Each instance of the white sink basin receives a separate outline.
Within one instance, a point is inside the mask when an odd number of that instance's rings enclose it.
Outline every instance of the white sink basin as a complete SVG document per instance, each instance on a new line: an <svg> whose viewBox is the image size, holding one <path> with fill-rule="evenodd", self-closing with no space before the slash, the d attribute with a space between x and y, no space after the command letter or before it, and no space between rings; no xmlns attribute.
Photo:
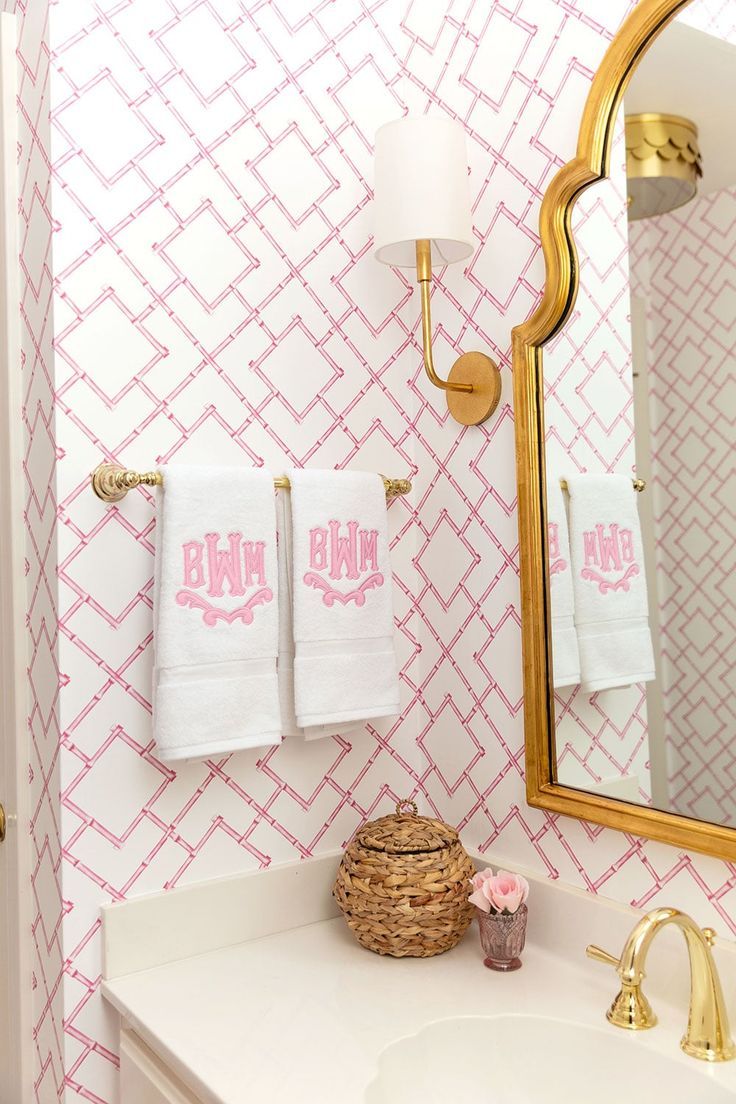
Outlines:
<svg viewBox="0 0 736 1104"><path fill-rule="evenodd" d="M379 1057L378 1074L365 1093L364 1104L578 1104L583 1101L598 1104L619 1104L623 1100L645 1104L666 1100L668 1104L734 1104L735 1094L714 1082L715 1068L691 1059L669 1058L642 1045L642 1037L614 1028L597 1028L549 1018L521 1014L486 1017L466 1017L437 1021L387 1047Z"/></svg>

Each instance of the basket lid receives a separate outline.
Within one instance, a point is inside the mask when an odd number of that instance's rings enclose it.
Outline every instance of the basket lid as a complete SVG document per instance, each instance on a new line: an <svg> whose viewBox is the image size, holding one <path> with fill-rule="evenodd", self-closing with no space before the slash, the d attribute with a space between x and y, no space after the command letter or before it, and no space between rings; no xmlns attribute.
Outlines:
<svg viewBox="0 0 736 1104"><path fill-rule="evenodd" d="M455 829L441 821L418 815L417 805L412 800L401 800L396 807L396 813L388 815L367 823L356 833L356 838L364 847L389 853L410 853L431 852L443 849L455 844L460 840Z"/></svg>

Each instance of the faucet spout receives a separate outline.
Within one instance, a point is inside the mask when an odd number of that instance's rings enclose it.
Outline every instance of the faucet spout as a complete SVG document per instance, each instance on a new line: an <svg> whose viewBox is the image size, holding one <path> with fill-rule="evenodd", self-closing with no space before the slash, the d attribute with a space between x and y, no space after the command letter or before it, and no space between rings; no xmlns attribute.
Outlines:
<svg viewBox="0 0 736 1104"><path fill-rule="evenodd" d="M663 908L651 911L637 923L627 939L616 967L622 987L606 1016L613 1025L633 1030L639 1030L655 1026L657 1020L642 990L646 959L650 945L660 930L672 923L684 934L689 956L691 986L688 1025L680 1046L690 1056L713 1062L736 1058L736 1048L731 1037L727 1011L719 976L711 950L715 935L709 928L701 930L689 916L676 909ZM611 961L612 957L594 947L588 947L588 955L603 961Z"/></svg>

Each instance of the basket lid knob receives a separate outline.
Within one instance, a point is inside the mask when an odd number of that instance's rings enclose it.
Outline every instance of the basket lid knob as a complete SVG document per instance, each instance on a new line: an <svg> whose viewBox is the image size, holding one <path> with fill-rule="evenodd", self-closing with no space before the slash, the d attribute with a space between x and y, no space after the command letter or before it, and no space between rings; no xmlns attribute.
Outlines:
<svg viewBox="0 0 736 1104"><path fill-rule="evenodd" d="M411 799L400 799L396 805L396 814L400 816L401 815L410 814L416 816L418 815L418 805Z"/></svg>

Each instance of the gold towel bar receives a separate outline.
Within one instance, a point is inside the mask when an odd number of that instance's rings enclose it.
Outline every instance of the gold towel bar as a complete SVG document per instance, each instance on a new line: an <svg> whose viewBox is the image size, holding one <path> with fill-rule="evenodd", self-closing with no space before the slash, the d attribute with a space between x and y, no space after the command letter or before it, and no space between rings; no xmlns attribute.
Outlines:
<svg viewBox="0 0 736 1104"><path fill-rule="evenodd" d="M128 491L141 485L156 486L163 486L163 476L161 472L155 471L141 473L126 469L116 464L104 463L99 465L91 475L92 488L97 496L103 501L109 503L117 502L124 498ZM387 499L406 495L412 490L412 483L406 479L390 479L381 475L384 485ZM274 489L290 490L290 481L285 475L274 479Z"/></svg>
<svg viewBox="0 0 736 1104"><path fill-rule="evenodd" d="M632 480L632 485L634 490L639 493L643 492L646 488L646 481L641 479L636 478ZM560 483L561 488L565 491L569 491L569 488L566 480L562 479L561 478Z"/></svg>

